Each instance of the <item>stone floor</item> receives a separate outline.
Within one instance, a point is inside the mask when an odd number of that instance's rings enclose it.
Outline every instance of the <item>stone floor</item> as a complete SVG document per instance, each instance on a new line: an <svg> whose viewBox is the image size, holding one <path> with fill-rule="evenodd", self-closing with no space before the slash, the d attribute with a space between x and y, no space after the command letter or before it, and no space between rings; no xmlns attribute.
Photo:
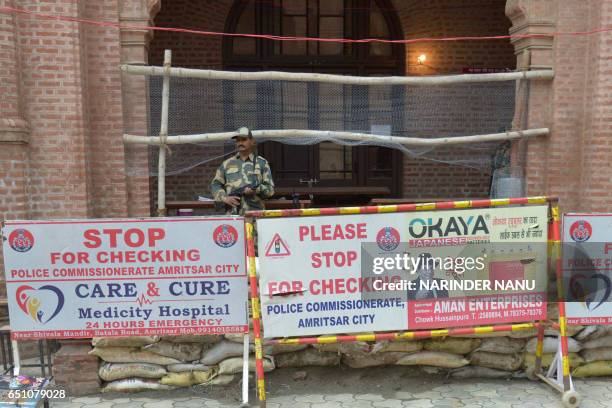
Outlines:
<svg viewBox="0 0 612 408"><path fill-rule="evenodd" d="M276 370L267 377L267 408L391 408L400 407L423 408L431 407L444 408L473 407L526 408L547 408L562 407L560 395L545 384L522 379L502 380L449 380L443 375L428 375L415 368L408 375L405 368L386 368L375 369L349 370L338 368L317 369L313 368L304 369L307 373L307 378L303 380L294 379L304 375L294 376L295 372L288 369ZM195 387L170 391L132 394L102 394L84 397L74 397L52 402L50 406L61 408L157 408L240 407L240 385L237 383L224 388ZM575 387L583 397L582 408L612 407L612 378L599 379L575 380ZM251 406L258 406L253 390L251 390Z"/></svg>

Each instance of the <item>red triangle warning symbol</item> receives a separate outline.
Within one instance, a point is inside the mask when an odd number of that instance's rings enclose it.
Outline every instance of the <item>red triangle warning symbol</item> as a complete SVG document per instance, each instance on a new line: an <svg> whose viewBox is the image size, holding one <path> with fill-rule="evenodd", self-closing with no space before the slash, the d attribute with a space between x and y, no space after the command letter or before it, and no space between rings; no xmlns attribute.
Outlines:
<svg viewBox="0 0 612 408"><path fill-rule="evenodd" d="M265 256L269 257L273 257L286 256L291 254L288 246L284 240L280 236L277 232L272 239L268 244L265 251Z"/></svg>

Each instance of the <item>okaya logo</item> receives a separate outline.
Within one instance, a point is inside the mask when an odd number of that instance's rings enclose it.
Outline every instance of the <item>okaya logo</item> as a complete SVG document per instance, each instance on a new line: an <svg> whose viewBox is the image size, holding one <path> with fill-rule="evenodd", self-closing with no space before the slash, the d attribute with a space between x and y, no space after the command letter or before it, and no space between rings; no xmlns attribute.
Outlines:
<svg viewBox="0 0 612 408"><path fill-rule="evenodd" d="M461 216L453 216L446 218L439 217L437 218L415 218L409 224L409 233L412 238L421 238L425 237L429 238L438 237L461 236L484 234L491 233L483 215L465 217Z"/></svg>

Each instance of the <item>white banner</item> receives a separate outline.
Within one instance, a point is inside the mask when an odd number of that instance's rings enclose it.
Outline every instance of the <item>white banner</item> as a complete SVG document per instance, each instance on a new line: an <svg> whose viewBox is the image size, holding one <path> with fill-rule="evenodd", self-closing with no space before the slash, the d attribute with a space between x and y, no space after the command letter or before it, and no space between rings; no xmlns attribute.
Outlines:
<svg viewBox="0 0 612 408"><path fill-rule="evenodd" d="M17 339L149 335L247 333L247 282L244 225L243 218L176 217L172 218L46 221L8 221L3 229L5 273L12 335Z"/></svg>
<svg viewBox="0 0 612 408"><path fill-rule="evenodd" d="M566 312L568 323L583 325L612 324L612 214L584 214L573 213L563 215L563 263L564 285L566 304Z"/></svg>
<svg viewBox="0 0 612 408"><path fill-rule="evenodd" d="M373 287L377 276L364 274L362 268L375 257L408 254L413 257L427 252L437 256L460 257L485 255L483 270L456 276L457 269L439 268L427 281L459 281L500 282L531 279L545 289L546 276L547 206L526 206L526 207L471 209L447 211L257 219L260 294L265 338L310 335L433 328L537 320L545 317L545 290L485 290L487 285L471 290L432 290L433 297L446 298L440 301L405 296L370 296L379 288ZM508 244L519 245L508 249Z"/></svg>

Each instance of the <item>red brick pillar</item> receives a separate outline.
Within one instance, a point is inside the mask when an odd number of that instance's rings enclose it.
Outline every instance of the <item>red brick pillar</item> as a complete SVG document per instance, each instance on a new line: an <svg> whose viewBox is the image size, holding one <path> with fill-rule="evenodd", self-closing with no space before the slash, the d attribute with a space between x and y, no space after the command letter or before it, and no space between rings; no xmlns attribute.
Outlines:
<svg viewBox="0 0 612 408"><path fill-rule="evenodd" d="M28 151L22 155L29 158L29 164L26 188L28 200L27 213L23 218L37 219L70 218L87 218L94 215L94 181L90 173L90 139L96 137L89 128L87 77L87 57L88 47L84 33L78 23L63 21L47 20L19 14L15 19L17 43L17 62L19 69L19 92L20 110L30 129ZM58 0L51 2L38 2L14 0L12 6L34 12L47 13L74 18L83 18L81 3L70 0ZM91 363L88 367L74 364L58 364L54 369L57 378L69 378L68 383L75 383L84 378L97 378L97 361L86 354L86 347L70 353L81 352L80 359L85 359ZM64 344L58 355L67 354ZM94 115L92 124L98 118ZM89 390L97 390L97 385Z"/></svg>
<svg viewBox="0 0 612 408"><path fill-rule="evenodd" d="M77 23L42 19L19 14L16 18L20 83L20 99L24 119L30 124L29 158L30 166L28 190L29 202L29 216L35 219L87 217L91 215L91 207L88 195L87 160L86 102L84 98L83 45ZM71 0L58 0L51 3L14 0L14 6L28 11L53 14L66 17L79 18L79 4Z"/></svg>
<svg viewBox="0 0 612 408"><path fill-rule="evenodd" d="M27 206L28 147L29 137L28 124L24 121L20 107L19 92L19 66L17 54L16 18L11 14L0 14L0 68L0 141L0 219L22 219L28 217ZM3 275L4 267L1 244L0 247L0 298L6 298L5 279ZM8 0L0 0L0 6L14 6L13 2ZM0 310L0 318L4 318L9 314L6 310Z"/></svg>
<svg viewBox="0 0 612 408"><path fill-rule="evenodd" d="M74 340L72 341L63 341L61 348L55 355L53 361L53 374L56 385L62 389L66 390L68 396L74 396L91 394L99 392L101 382L98 373L99 360L97 356L92 356L88 354L92 348L89 340Z"/></svg>
<svg viewBox="0 0 612 408"><path fill-rule="evenodd" d="M578 134L582 133L582 143L581 160L577 156L572 163L582 163L582 172L579 183L580 187L578 210L600 212L612 212L612 167L610 163L612 156L612 130L610 126L612 119L612 77L610 69L610 62L612 58L612 43L608 34L604 33L587 37L582 43L587 52L587 56L582 62L586 69L584 80L585 102L584 106L585 118L583 129ZM590 2L591 7L587 16L589 27L604 27L609 26L612 16L612 4L608 1Z"/></svg>
<svg viewBox="0 0 612 408"><path fill-rule="evenodd" d="M517 60L517 69L522 70L545 69L553 69L553 37L545 35L554 31L556 27L554 16L551 12L554 5L554 0L539 0L535 2L520 0L508 0L506 6L506 14L513 24L509 31L510 35L518 35L539 34L544 36L533 38L515 38L511 40L514 47ZM529 83L522 82L517 89L515 117L513 123L513 129L546 127L551 128L552 122L551 112L547 109L552 93L552 81L529 81ZM548 158L543 152L550 148L553 141L553 135L546 137L541 137L523 141L514 141L511 162L513 166L522 166L525 172L526 191L528 195L545 194L548 190L547 178Z"/></svg>
<svg viewBox="0 0 612 408"><path fill-rule="evenodd" d="M602 34L585 36L544 36L536 38L521 38L513 41L520 66L526 66L530 69L553 69L555 73L554 81L532 81L529 100L528 127L548 127L552 131L548 137L532 139L527 142L525 168L528 195L545 194L559 196L562 211L610 211L612 207L612 195L609 182L612 176L609 160L611 152L609 122L611 107L609 98L610 84L607 62L612 54L612 47ZM553 32L578 32L604 26L612 15L612 6L607 2L563 2L551 0L509 0L506 7L506 15L514 22L510 34L545 34Z"/></svg>
<svg viewBox="0 0 612 408"><path fill-rule="evenodd" d="M113 28L88 25L80 25L81 38L83 38L86 65L84 69L87 104L87 130L88 134L87 147L89 168L88 173L91 187L89 193L92 204L92 216L100 218L126 217L128 213L128 188L125 167L125 152L122 138L123 130L120 60L119 32ZM119 21L118 1L114 0L81 1L83 16L88 19L102 21Z"/></svg>
<svg viewBox="0 0 612 408"><path fill-rule="evenodd" d="M125 145L126 167L128 191L128 211L130 216L150 216L153 203L150 202L149 173L149 146L135 145ZM144 76L124 75L122 79L124 132L142 135L148 134L148 123L147 104L148 100L146 80ZM130 64L148 64L148 47L153 34L149 31L130 28L121 30L120 36L121 46L121 63ZM159 10L160 4L159 0L130 0L120 2L120 22L125 25L133 26L151 26L153 17Z"/></svg>

